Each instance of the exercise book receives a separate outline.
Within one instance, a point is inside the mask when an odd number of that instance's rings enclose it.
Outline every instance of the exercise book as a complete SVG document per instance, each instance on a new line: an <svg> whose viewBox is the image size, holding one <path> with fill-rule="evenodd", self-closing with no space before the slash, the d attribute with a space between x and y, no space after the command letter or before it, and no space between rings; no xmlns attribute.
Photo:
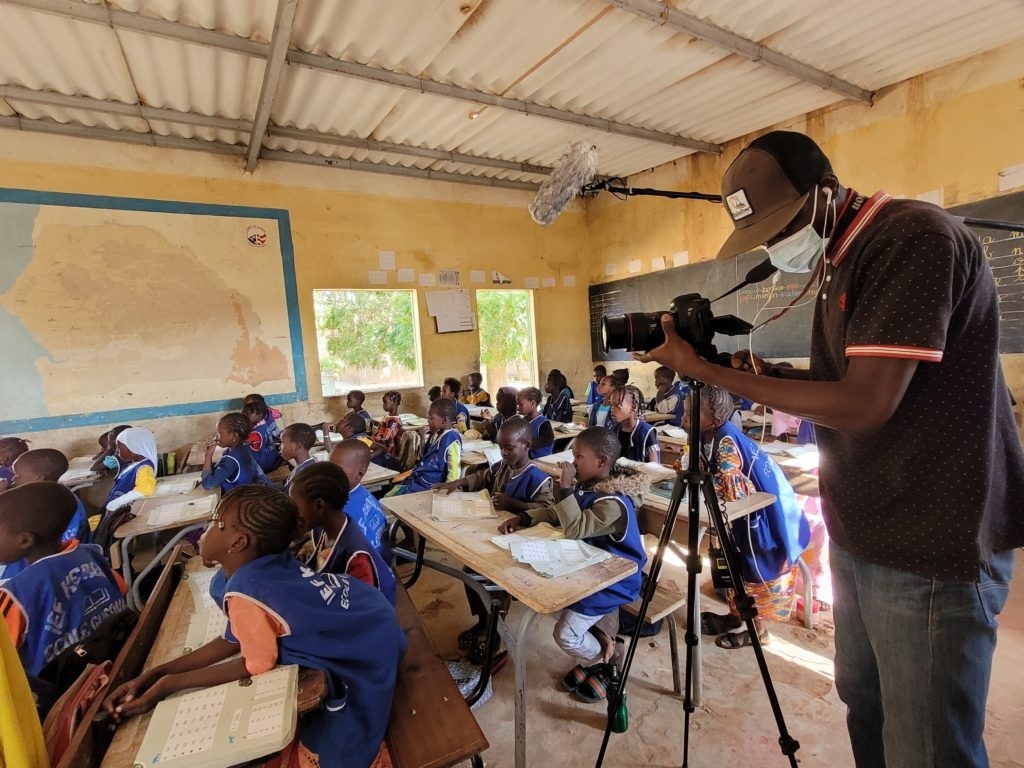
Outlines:
<svg viewBox="0 0 1024 768"><path fill-rule="evenodd" d="M157 704L135 761L136 766L164 766L168 768L226 768L278 752L293 740L296 727L298 665L286 665L260 675L171 697Z"/></svg>

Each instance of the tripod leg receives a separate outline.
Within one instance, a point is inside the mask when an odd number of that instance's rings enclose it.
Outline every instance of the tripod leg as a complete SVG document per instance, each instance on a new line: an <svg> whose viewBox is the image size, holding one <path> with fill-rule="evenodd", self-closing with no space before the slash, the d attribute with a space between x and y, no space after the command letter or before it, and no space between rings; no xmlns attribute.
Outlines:
<svg viewBox="0 0 1024 768"><path fill-rule="evenodd" d="M669 614L667 618L669 630L673 683L673 690L676 695L680 695L682 691L680 672L678 645L677 628L675 619L673 615Z"/></svg>

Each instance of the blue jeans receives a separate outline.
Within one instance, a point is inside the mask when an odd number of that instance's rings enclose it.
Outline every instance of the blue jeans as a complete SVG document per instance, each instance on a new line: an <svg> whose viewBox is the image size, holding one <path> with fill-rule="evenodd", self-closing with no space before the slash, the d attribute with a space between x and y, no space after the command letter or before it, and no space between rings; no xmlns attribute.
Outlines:
<svg viewBox="0 0 1024 768"><path fill-rule="evenodd" d="M994 555L976 583L932 579L869 563L831 543L831 566L834 580L835 664L837 691L848 708L847 723L857 768L986 768L989 764L982 736L998 616L1005 603L1013 565L1014 550Z"/></svg>

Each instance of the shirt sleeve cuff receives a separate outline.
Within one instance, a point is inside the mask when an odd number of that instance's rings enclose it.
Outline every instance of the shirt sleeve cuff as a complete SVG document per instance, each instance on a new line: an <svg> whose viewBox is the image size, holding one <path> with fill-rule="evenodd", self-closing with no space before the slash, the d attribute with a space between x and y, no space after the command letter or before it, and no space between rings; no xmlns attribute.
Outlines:
<svg viewBox="0 0 1024 768"><path fill-rule="evenodd" d="M943 350L934 348L911 346L874 344L847 345L845 352L846 357L876 357L910 359L937 363L943 360Z"/></svg>

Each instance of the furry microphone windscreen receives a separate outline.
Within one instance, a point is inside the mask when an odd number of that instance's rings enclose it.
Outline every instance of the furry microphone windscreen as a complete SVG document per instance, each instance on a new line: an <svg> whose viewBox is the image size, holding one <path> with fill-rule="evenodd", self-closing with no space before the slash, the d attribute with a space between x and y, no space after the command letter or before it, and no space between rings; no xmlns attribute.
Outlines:
<svg viewBox="0 0 1024 768"><path fill-rule="evenodd" d="M573 142L555 165L550 175L540 187L528 209L534 221L542 225L551 224L568 206L583 186L593 181L597 174L598 156L597 147L587 142Z"/></svg>

